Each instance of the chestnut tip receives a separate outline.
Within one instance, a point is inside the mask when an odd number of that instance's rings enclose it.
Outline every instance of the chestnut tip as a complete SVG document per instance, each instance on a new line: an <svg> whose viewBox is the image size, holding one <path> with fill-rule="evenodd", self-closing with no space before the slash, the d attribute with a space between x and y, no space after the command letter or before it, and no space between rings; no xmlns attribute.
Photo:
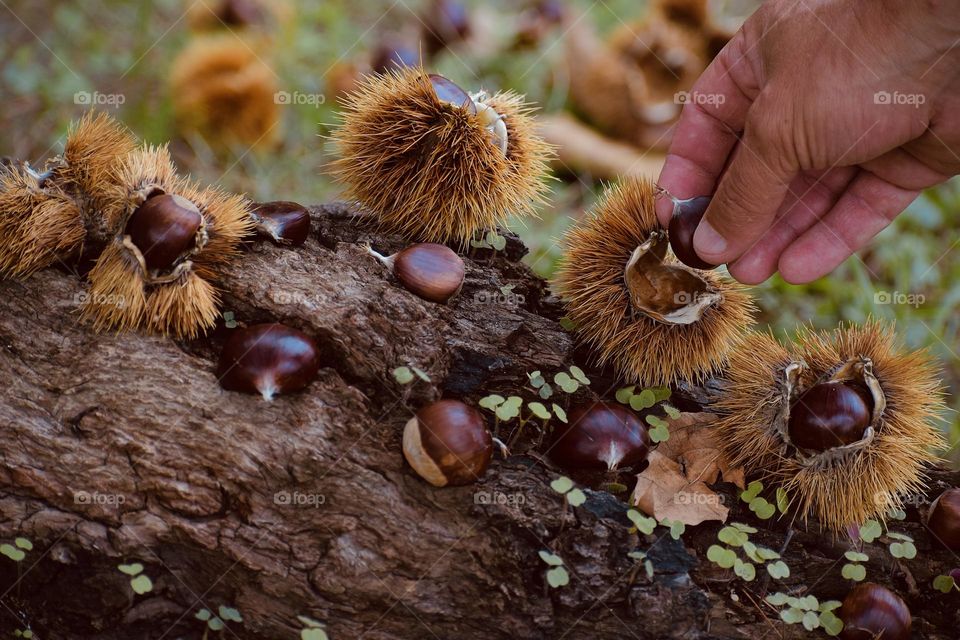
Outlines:
<svg viewBox="0 0 960 640"><path fill-rule="evenodd" d="M272 202L257 203L252 207L251 212L256 224L256 228L258 235L268 238L278 245L293 247L303 245L309 236L311 219L308 210L298 203L289 201L270 201Z"/></svg>
<svg viewBox="0 0 960 640"><path fill-rule="evenodd" d="M276 395L293 393L307 387L317 375L320 365L319 348L312 338L298 330L279 323L266 323L235 330L225 343L217 367L217 376L221 387L227 390L260 395L266 400L272 400Z"/></svg>
<svg viewBox="0 0 960 640"><path fill-rule="evenodd" d="M635 413L619 404L609 403L598 403L575 407L569 412L567 424L557 427L547 454L554 463L563 468L571 470L590 469L611 471L621 467L633 466L645 461L652 445L646 425Z"/></svg>
<svg viewBox="0 0 960 640"><path fill-rule="evenodd" d="M704 215L711 200L711 196L700 196L684 200L673 200L674 206L668 227L668 235L671 248L675 256L684 264L692 268L700 270L710 270L715 269L717 265L710 264L699 257L694 250L694 235Z"/></svg>
<svg viewBox="0 0 960 640"><path fill-rule="evenodd" d="M492 458L493 440L480 413L475 409L457 400L440 400L422 408L406 423L403 434L403 452L407 461L420 477L436 487L465 485L477 481L487 469Z"/></svg>

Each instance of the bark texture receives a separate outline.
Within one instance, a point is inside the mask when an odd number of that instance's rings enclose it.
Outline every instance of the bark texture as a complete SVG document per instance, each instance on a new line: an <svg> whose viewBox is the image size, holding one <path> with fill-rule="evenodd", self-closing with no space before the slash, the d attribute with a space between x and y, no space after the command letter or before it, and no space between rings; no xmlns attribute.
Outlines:
<svg viewBox="0 0 960 640"><path fill-rule="evenodd" d="M533 369L551 374L584 359L558 321L563 312L545 285L520 263L524 248L515 237L499 255L480 250L468 261L464 291L447 307L424 302L402 289L361 244L370 241L381 254L398 250L403 243L362 229L346 205L313 208L313 232L306 245L295 250L257 242L223 277L224 305L243 324L280 320L316 336L325 355L320 377L304 392L271 401L221 390L213 372L226 327L199 341L180 342L137 334L97 335L76 321L83 281L76 274L50 269L21 282L0 282L0 425L0 538L27 537L35 546L20 563L0 556L0 629L32 628L36 638L201 638L204 626L193 614L225 604L239 609L244 622L228 624L222 638L296 639L302 627L297 614L323 621L333 639L776 638L810 637L802 628L783 625L762 601L764 579L746 584L705 560L705 549L715 542L717 524L692 528L676 542L659 527L651 537L630 533L624 502L606 492L587 490L587 503L571 510L548 485L558 472L525 447L535 438L523 436L512 457L496 460L482 482L470 487L435 489L413 475L400 453L402 426L421 404L445 395L473 402L488 393L516 394ZM933 546L913 508L897 530L912 534L921 553L916 560L895 562L880 544L871 546L867 578L890 585L904 596L914 613L915 638L954 638L959 627L958 593L943 595L930 588L932 578L959 565L957 557ZM796 533L783 555L794 573L778 589L840 599L848 587L840 576L844 547L813 531ZM564 559L572 581L560 589L548 589L540 549L551 549ZM759 524L737 504L731 518L758 525L755 541L779 549L786 535L785 524ZM155 588L135 596L117 564L140 561ZM409 363L427 372L433 382L399 386L390 370ZM593 370L594 383L581 399L610 395L616 382ZM656 569L652 580L627 553L646 550ZM960 484L958 475L935 471L935 488Z"/></svg>

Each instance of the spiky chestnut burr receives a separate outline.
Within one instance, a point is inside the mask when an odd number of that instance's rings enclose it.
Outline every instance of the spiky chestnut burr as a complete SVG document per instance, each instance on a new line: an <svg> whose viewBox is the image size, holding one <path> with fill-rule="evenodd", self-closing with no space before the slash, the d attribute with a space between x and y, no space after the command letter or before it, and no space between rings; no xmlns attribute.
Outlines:
<svg viewBox="0 0 960 640"><path fill-rule="evenodd" d="M748 478L767 480L786 489L802 520L815 519L825 528L839 533L873 518L884 518L889 509L901 507L903 496L924 490L924 466L937 460L931 452L945 445L942 435L933 423L942 409L942 392L935 365L925 351L905 352L896 342L894 328L872 321L862 326L844 326L832 332L800 331L797 345L788 349L769 334L750 333L731 355L723 393L711 409L721 415L715 427L723 454L729 464L744 467Z"/></svg>
<svg viewBox="0 0 960 640"><path fill-rule="evenodd" d="M754 305L742 287L723 275L688 268L669 255L667 232L659 225L654 210L656 188L646 179L631 179L610 188L592 213L573 226L565 237L563 255L555 284L580 335L596 351L600 364L612 364L623 378L646 385L670 384L679 380L697 380L717 370L753 318Z"/></svg>
<svg viewBox="0 0 960 640"><path fill-rule="evenodd" d="M276 97L279 89L275 75L250 44L234 34L215 34L198 37L174 59L169 76L169 89L177 124L184 132L197 132L214 144L223 145L238 143L248 146L270 146L279 136L279 107Z"/></svg>
<svg viewBox="0 0 960 640"><path fill-rule="evenodd" d="M277 323L255 325L234 331L224 346L218 363L217 372L218 381L224 389L259 395L269 401L279 394L288 394L301 390L310 384L317 375L320 365L319 348L313 339L299 330Z"/></svg>
<svg viewBox="0 0 960 640"><path fill-rule="evenodd" d="M403 435L403 453L409 464L426 481L437 487L465 485L476 481L486 470L492 457L493 441L481 415L473 408L457 400L441 400L422 408L406 423Z"/></svg>
<svg viewBox="0 0 960 640"><path fill-rule="evenodd" d="M530 214L535 204L542 202L546 188L544 181L551 149L535 132L529 109L521 97L511 92L471 96L448 79L426 73L422 68L409 68L364 78L356 91L345 99L342 124L332 135L341 157L333 164L333 173L347 188L347 194L371 212L382 230L397 233L410 240L467 244L478 231L492 229L504 223L508 216Z"/></svg>
<svg viewBox="0 0 960 640"><path fill-rule="evenodd" d="M220 266L234 257L243 238L253 233L254 224L245 199L213 188L201 188L193 182L178 177L165 148L145 147L128 155L112 180L114 187L102 211L105 223L114 234L89 274L90 289L80 313L99 330L120 330L145 329L150 332L178 337L192 337L213 326L218 314L218 295L214 284Z"/></svg>

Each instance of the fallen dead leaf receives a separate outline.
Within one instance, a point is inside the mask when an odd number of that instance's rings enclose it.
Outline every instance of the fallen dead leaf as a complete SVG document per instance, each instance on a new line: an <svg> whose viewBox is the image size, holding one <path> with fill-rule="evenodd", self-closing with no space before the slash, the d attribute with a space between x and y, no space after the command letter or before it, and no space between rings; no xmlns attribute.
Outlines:
<svg viewBox="0 0 960 640"><path fill-rule="evenodd" d="M659 520L679 521L689 526L710 520L726 521L729 510L723 504L723 498L707 486L720 480L745 488L743 468L729 468L723 463L711 424L717 419L715 415L707 413L683 413L677 418L669 422L670 437L648 456L649 465L639 477L630 501L646 514Z"/></svg>

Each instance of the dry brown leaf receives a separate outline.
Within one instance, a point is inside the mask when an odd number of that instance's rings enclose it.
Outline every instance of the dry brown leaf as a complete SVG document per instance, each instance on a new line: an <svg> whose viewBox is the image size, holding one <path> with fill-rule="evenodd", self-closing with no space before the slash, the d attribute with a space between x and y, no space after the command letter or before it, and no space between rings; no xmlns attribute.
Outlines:
<svg viewBox="0 0 960 640"><path fill-rule="evenodd" d="M712 426L717 417L707 413L684 413L670 423L670 438L648 456L649 466L639 476L631 500L641 511L659 520L681 521L686 525L695 525L708 520L726 521L728 510L723 504L723 498L707 486L721 479L744 489L744 474L742 468L731 469L723 463Z"/></svg>

